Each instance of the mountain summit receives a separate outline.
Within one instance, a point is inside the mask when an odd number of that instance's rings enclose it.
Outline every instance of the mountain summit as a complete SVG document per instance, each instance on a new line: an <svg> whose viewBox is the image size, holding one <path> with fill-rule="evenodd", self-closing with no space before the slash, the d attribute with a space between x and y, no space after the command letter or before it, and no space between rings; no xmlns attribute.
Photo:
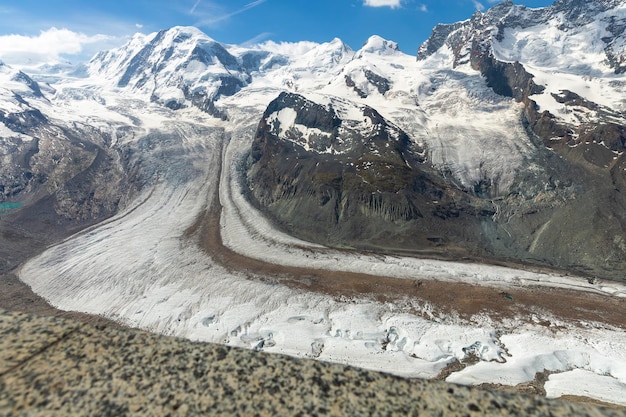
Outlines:
<svg viewBox="0 0 626 417"><path fill-rule="evenodd" d="M139 93L170 108L175 109L193 105L214 114L219 115L215 110L214 101L225 95L232 95L251 80L240 61L229 53L225 46L207 36L195 27L175 27L149 36L136 36L125 46L117 50L98 54L88 63L91 76L104 78L115 83L116 87Z"/></svg>
<svg viewBox="0 0 626 417"><path fill-rule="evenodd" d="M377 35L373 35L368 39L356 55L361 55L365 53L369 53L385 55L393 54L399 52L399 48L397 43L392 41L387 40Z"/></svg>

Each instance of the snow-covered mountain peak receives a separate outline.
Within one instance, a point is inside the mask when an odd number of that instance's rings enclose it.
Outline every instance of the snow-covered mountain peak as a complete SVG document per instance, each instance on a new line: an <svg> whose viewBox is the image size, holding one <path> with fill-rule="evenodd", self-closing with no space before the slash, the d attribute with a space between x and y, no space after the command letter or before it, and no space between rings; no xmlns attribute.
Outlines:
<svg viewBox="0 0 626 417"><path fill-rule="evenodd" d="M319 44L299 58L294 56L294 61L298 64L303 65L312 69L315 71L329 69L335 67L339 64L345 64L353 58L354 52L351 48L338 38L336 38L331 41Z"/></svg>
<svg viewBox="0 0 626 417"><path fill-rule="evenodd" d="M554 13L564 13L568 21L572 22L579 25L589 23L598 14L607 11L626 7L626 1L622 0L557 0L553 5L547 8Z"/></svg>
<svg viewBox="0 0 626 417"><path fill-rule="evenodd" d="M325 44L336 46L334 47L341 48L347 51L351 51L351 48L347 45L339 38L335 37L330 41Z"/></svg>
<svg viewBox="0 0 626 417"><path fill-rule="evenodd" d="M484 12L478 11L475 12L470 19L470 22L476 23L487 24L493 24L503 19L507 16L514 10L524 6L518 6L514 5L511 1L506 1L495 5Z"/></svg>
<svg viewBox="0 0 626 417"><path fill-rule="evenodd" d="M340 39L336 38L329 42L321 43L306 42L290 43L283 43L267 42L256 47L254 51L238 51L236 55L243 58L256 55L259 63L257 72L251 74L253 79L259 82L252 88L266 88L282 90L299 91L318 90L325 87L331 79L340 73L347 64L354 59L354 51Z"/></svg>
<svg viewBox="0 0 626 417"><path fill-rule="evenodd" d="M199 40L210 41L216 42L215 41L198 28L193 26L175 26L163 31L175 41L179 42L191 38L195 38Z"/></svg>
<svg viewBox="0 0 626 417"><path fill-rule="evenodd" d="M257 131L258 146L265 146L269 142L280 141L288 148L293 144L297 145L296 153L315 155L323 154L338 157L345 163L350 164L352 160L362 158L365 152L379 157L396 152L396 148L409 146L408 136L399 128L387 120L371 107L334 96L322 95L315 93L310 93L305 96L293 93L282 93L269 104Z"/></svg>
<svg viewBox="0 0 626 417"><path fill-rule="evenodd" d="M393 41L387 40L377 35L373 35L365 42L361 49L357 52L357 56L361 56L366 53L384 55L389 55L394 54L399 52L399 48L397 43Z"/></svg>
<svg viewBox="0 0 626 417"><path fill-rule="evenodd" d="M238 59L229 52L226 46L210 38L197 28L178 26L146 36L136 36L121 48L99 54L90 61L88 70L91 77L104 80L104 84L115 87L129 90L152 101L160 102L166 106L175 109L194 105L217 115L213 101L224 95L231 95L249 82L249 75Z"/></svg>
<svg viewBox="0 0 626 417"><path fill-rule="evenodd" d="M0 89L2 96L9 97L13 97L14 100L21 101L25 98L31 97L44 98L38 83L25 73L6 64L0 62Z"/></svg>
<svg viewBox="0 0 626 417"><path fill-rule="evenodd" d="M531 67L588 77L626 72L625 30L626 26L626 0L559 0L550 7L532 9L506 2L496 5L484 13L477 12L470 20L450 25L437 25L430 38L419 48L418 60L423 60L441 50L445 45L454 56L454 66L469 63L477 70L481 57L490 56L500 61L510 63L519 62L527 68Z"/></svg>
<svg viewBox="0 0 626 417"><path fill-rule="evenodd" d="M502 41L506 33L533 30L541 38L546 33L538 34L538 26L551 26L557 31L553 36L546 38L547 43L567 36L572 29L582 32L592 31L591 35L576 41L580 44L583 50L591 46L603 45L603 48L611 43L613 37L623 34L626 8L626 0L558 0L551 6L533 9L507 1L498 4L483 13L478 11L469 20L452 24L438 25L434 28L430 38L419 48L418 59L423 59L435 53L445 44L458 56L463 54L472 42L485 44L484 48L489 48L492 40ZM570 55L567 50L561 50L558 55Z"/></svg>
<svg viewBox="0 0 626 417"><path fill-rule="evenodd" d="M210 38L197 28L177 26L172 28L148 35L135 35L126 45L114 50L102 52L95 56L89 63L89 73L93 76L102 76L117 83L120 88L130 86L140 89L151 75L160 76L169 69L186 69L192 62L196 62L201 66L221 67L224 72L230 69L237 69L238 62L227 50L225 46Z"/></svg>

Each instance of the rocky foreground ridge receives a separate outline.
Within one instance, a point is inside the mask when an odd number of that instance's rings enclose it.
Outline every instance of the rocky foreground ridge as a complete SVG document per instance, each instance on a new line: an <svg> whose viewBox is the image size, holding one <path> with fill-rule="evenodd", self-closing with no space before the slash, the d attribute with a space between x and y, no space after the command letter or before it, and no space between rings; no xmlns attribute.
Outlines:
<svg viewBox="0 0 626 417"><path fill-rule="evenodd" d="M535 397L487 391L437 382L403 379L386 374L309 360L304 360L154 335L134 330L88 325L71 321L0 311L0 415L20 416L56 413L68 416L115 415L215 415L302 414L315 415L404 414L464 416L469 415L570 416L618 416L622 411Z"/></svg>

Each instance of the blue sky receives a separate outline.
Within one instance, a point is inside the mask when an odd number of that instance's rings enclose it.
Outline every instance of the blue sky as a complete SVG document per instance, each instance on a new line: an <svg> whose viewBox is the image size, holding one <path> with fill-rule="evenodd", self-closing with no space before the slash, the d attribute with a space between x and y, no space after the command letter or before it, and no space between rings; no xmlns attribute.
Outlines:
<svg viewBox="0 0 626 417"><path fill-rule="evenodd" d="M0 59L8 63L26 60L32 63L60 58L72 61L85 60L99 50L119 46L135 32L148 33L178 25L197 26L214 39L224 43L239 44L261 42L267 40L290 42L304 40L319 42L329 41L336 37L340 38L354 49L358 49L370 35L376 34L395 41L405 53L414 54L421 43L426 40L436 23L450 23L469 18L476 10L483 11L500 2L496 0L126 0L19 0L0 5ZM551 4L553 0L515 0L515 4L523 4L529 7L542 7Z"/></svg>

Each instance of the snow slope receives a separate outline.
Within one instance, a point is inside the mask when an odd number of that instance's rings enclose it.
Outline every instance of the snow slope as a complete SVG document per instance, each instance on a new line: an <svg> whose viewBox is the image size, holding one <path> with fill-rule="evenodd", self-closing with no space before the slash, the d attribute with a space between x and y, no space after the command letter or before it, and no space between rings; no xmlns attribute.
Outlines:
<svg viewBox="0 0 626 417"><path fill-rule="evenodd" d="M557 12L552 19L544 23L524 28L506 28L502 40L493 43L493 50L496 58L505 62L520 62L535 76L537 83L547 87L542 94L534 97L542 110L547 110L572 125L577 125L583 122L598 122L598 117L592 113L579 118L564 104L556 102L552 95L567 90L574 92L590 101L622 113L626 110L626 85L621 74L616 74L607 62L606 39L612 37L608 27L610 21L622 21L626 19L626 3L601 13L585 24L562 28L569 22L564 12ZM624 54L624 33L612 41L612 48Z"/></svg>

